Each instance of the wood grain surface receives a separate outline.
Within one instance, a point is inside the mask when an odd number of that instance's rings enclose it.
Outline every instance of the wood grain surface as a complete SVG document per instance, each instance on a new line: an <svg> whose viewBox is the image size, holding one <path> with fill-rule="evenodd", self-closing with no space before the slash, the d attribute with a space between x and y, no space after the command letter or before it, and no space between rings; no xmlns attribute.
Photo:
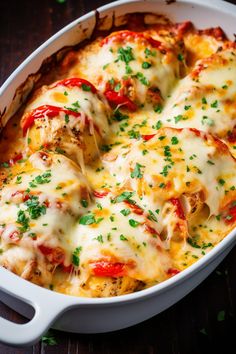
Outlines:
<svg viewBox="0 0 236 354"><path fill-rule="evenodd" d="M96 335L88 335L72 334L56 331L52 331L57 343L51 346L41 342L29 348L13 348L0 344L0 354L40 354L56 353L61 354L145 354L177 354L188 353L192 354L209 353L236 353L236 248L234 248L219 267L196 289L174 306L149 320L131 328L112 333ZM0 86L9 75L28 55L53 34L76 18L97 7L109 2L105 0L65 0L38 0L0 0ZM0 315L16 322L26 322L23 318L0 302ZM232 2L236 4L236 0L232 0Z"/></svg>

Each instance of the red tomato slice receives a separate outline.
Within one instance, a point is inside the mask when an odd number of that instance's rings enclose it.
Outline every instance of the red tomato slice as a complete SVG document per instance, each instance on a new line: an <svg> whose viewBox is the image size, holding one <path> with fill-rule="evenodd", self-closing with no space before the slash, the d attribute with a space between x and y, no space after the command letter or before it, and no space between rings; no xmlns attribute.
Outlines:
<svg viewBox="0 0 236 354"><path fill-rule="evenodd" d="M112 277L120 277L125 275L125 264L117 262L113 263L114 262L104 261L101 261L90 264L92 265L93 274L97 276Z"/></svg>
<svg viewBox="0 0 236 354"><path fill-rule="evenodd" d="M98 198L102 198L106 196L109 192L109 190L104 190L106 189L99 191L94 190L96 191L93 191L94 196Z"/></svg>
<svg viewBox="0 0 236 354"><path fill-rule="evenodd" d="M44 256L46 256L51 263L59 264L63 264L63 263L65 259L65 253L63 249L59 247L53 248L46 246L42 244L38 246L39 249Z"/></svg>
<svg viewBox="0 0 236 354"><path fill-rule="evenodd" d="M173 276L181 272L179 271L181 270L179 270L175 268L169 268L167 272L168 275Z"/></svg>
<svg viewBox="0 0 236 354"><path fill-rule="evenodd" d="M175 212L178 217L183 220L185 220L185 215L181 204L179 199L177 198L172 198L169 200L176 208Z"/></svg>
<svg viewBox="0 0 236 354"><path fill-rule="evenodd" d="M145 222L144 226L146 231L152 234L153 235L159 236L159 234L155 229L151 227L147 224Z"/></svg>
<svg viewBox="0 0 236 354"><path fill-rule="evenodd" d="M126 108L130 111L133 112L137 110L137 105L133 102L126 96L112 90L109 90L104 93L104 94L110 104L116 106L121 105Z"/></svg>
<svg viewBox="0 0 236 354"><path fill-rule="evenodd" d="M62 113L76 117L80 117L82 115L78 112L75 112L70 110L59 107L48 105L43 105L27 113L21 122L21 126L23 131L23 135L25 135L27 131L34 123L35 119L46 118L44 117L53 118L57 116L61 113Z"/></svg>
<svg viewBox="0 0 236 354"><path fill-rule="evenodd" d="M236 127L233 128L235 129L231 130L233 131L229 133L228 137L228 141L231 143L235 143L236 141Z"/></svg>
<svg viewBox="0 0 236 354"><path fill-rule="evenodd" d="M18 154L9 160L9 165L12 166L18 161L22 159L23 157L22 153L20 153Z"/></svg>
<svg viewBox="0 0 236 354"><path fill-rule="evenodd" d="M129 207L132 211L134 213L138 215L142 215L144 212L142 208L135 204L130 203L127 199L126 201L124 201Z"/></svg>
<svg viewBox="0 0 236 354"><path fill-rule="evenodd" d="M224 213L223 214L223 218L226 223L229 224L236 222L236 201L234 201L229 204L231 205L228 205Z"/></svg>
<svg viewBox="0 0 236 354"><path fill-rule="evenodd" d="M147 141L153 138L156 134L151 134L149 135L142 135L142 139L146 141Z"/></svg>
<svg viewBox="0 0 236 354"><path fill-rule="evenodd" d="M68 78L55 83L56 84L50 87L52 88L57 87L62 85L63 86L72 88L73 87L79 87L83 89L85 90L83 91L89 91L89 87L92 93L96 93L97 91L97 90L93 84L86 80L81 78Z"/></svg>
<svg viewBox="0 0 236 354"><path fill-rule="evenodd" d="M67 273L71 273L72 272L74 268L72 264L68 265L70 266L61 265L62 272Z"/></svg>

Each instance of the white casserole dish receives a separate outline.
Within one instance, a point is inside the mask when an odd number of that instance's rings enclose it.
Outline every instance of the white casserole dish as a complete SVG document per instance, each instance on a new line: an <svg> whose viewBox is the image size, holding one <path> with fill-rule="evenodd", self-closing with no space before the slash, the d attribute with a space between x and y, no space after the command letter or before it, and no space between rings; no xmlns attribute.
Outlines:
<svg viewBox="0 0 236 354"><path fill-rule="evenodd" d="M178 301L193 289L210 274L229 252L236 242L236 231L233 231L219 244L210 252L196 263L172 278L160 284L136 293L110 298L100 298L96 299L80 298L64 295L47 290L22 279L3 268L0 267L0 300L28 318L32 318L28 323L22 325L13 323L0 317L0 341L12 345L29 345L37 341L50 326L65 331L83 333L95 333L113 331L133 325L149 318L159 313ZM221 1L191 0L181 0L167 5L168 1L160 0L150 0L144 1L129 0L115 2L98 9L101 17L107 16L106 21L111 23L112 15L116 17L131 12L150 12L164 14L175 22L190 20L199 28L221 26L229 38L234 39L233 34L236 30L236 6ZM44 60L63 47L76 44L91 35L95 22L95 12L91 12L67 26L46 42L23 62L8 79L0 90L0 112L4 112L2 119L3 126L17 109L24 98L25 94L31 89L33 80L29 80L27 85L15 96L16 90L27 78L31 74L37 72Z"/></svg>

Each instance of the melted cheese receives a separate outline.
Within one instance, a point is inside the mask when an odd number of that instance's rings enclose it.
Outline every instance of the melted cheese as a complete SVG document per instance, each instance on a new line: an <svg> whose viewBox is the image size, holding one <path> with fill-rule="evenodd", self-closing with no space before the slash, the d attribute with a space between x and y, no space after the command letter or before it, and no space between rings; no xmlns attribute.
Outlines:
<svg viewBox="0 0 236 354"><path fill-rule="evenodd" d="M113 81L117 84L121 83L121 87L128 85L127 91L131 98L141 104L146 103L146 97L149 89L155 89L160 92L162 98L166 98L169 93L175 84L176 80L179 76L179 62L176 58L175 48L170 46L166 46L166 43L161 43L161 48L157 48L153 46L146 40L142 38L136 38L128 37L122 40L115 40L120 37L120 32L111 34L113 35L102 46L100 41L93 43L80 53L78 59L78 64L72 68L69 75L82 75L88 80L94 83L101 91L105 91L108 83ZM129 83L126 82L129 77Z"/></svg>
<svg viewBox="0 0 236 354"><path fill-rule="evenodd" d="M190 127L209 132L216 135L221 138L224 138L227 143L227 135L232 131L236 124L236 106L235 102L236 98L236 49L227 49L201 60L197 62L196 65L189 74L183 79L179 83L164 109L160 118L165 126L173 126L179 128Z"/></svg>
<svg viewBox="0 0 236 354"><path fill-rule="evenodd" d="M43 286L69 295L97 297L121 295L142 289L162 281L184 269L208 252L232 230L236 222L236 186L235 161L228 148L235 152L234 142L236 113L236 58L235 45L225 40L221 29L197 31L187 22L177 25L167 22L146 26L146 30L142 32L118 31L103 39L99 38L77 51L69 52L57 70L58 78L68 78L37 89L23 111L15 117L14 124L21 122L24 134L13 133L11 121L3 132L4 137L0 143L0 154L2 158L0 200L0 264L26 279ZM77 81L76 85L65 84L65 80Z"/></svg>
<svg viewBox="0 0 236 354"><path fill-rule="evenodd" d="M109 108L104 98L93 92L88 90L90 86L86 86L87 91L80 87L66 87L58 82L50 87L45 86L34 95L36 96L28 106L22 119L23 122L31 112L40 107L47 105L64 109L64 111L60 112L56 117L50 118L45 114L43 118L34 119L34 124L30 128L27 136L28 146L31 151L35 151L42 146L46 146L57 151L63 150L69 158L72 158L83 167L83 156L87 162L93 158L98 154L98 146L103 138L108 134L109 130L108 122L109 112ZM74 112L81 116L73 116ZM67 114L64 112L66 110Z"/></svg>

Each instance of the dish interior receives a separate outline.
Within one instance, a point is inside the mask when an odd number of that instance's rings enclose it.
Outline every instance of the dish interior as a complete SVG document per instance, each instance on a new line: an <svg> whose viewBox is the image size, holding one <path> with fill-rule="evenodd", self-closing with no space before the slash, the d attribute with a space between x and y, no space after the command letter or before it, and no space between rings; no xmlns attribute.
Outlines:
<svg viewBox="0 0 236 354"><path fill-rule="evenodd" d="M164 281L182 271L209 252L236 226L236 188L235 165L236 137L236 44L228 39L221 28L196 29L190 21L174 23L162 15L134 13L121 17L109 31L101 28L93 33L91 40L62 52L58 63L38 80L28 99L8 122L2 131L0 145L1 175L0 206L0 264L23 278L47 288L66 294L87 297L107 297L131 293Z"/></svg>

